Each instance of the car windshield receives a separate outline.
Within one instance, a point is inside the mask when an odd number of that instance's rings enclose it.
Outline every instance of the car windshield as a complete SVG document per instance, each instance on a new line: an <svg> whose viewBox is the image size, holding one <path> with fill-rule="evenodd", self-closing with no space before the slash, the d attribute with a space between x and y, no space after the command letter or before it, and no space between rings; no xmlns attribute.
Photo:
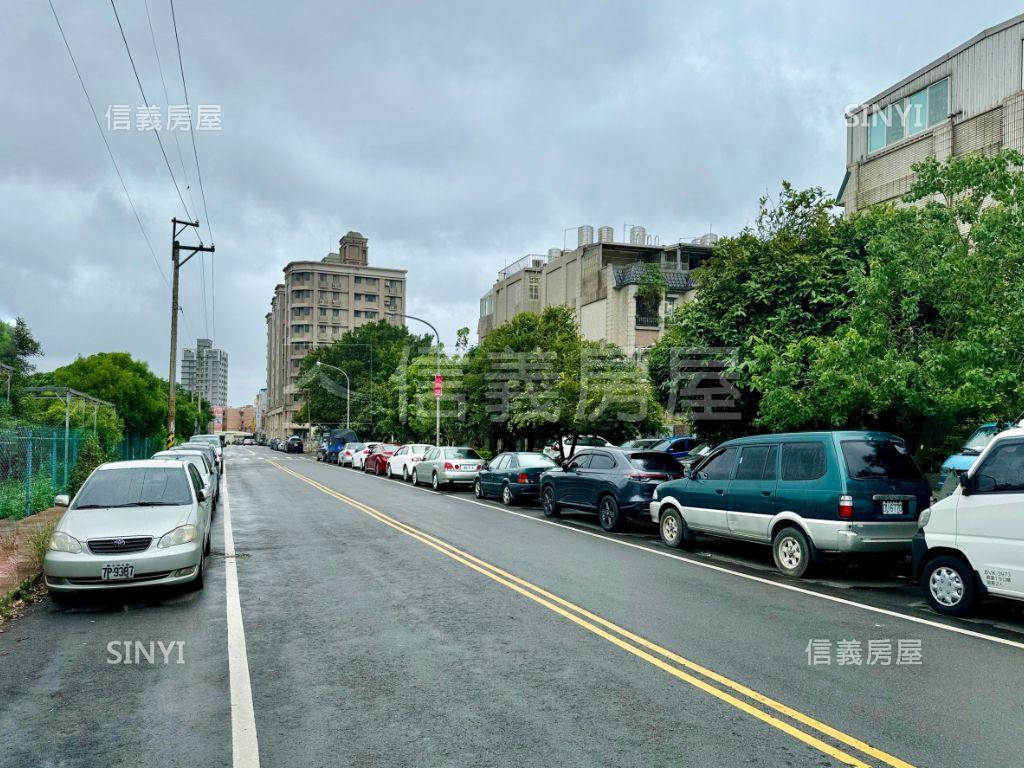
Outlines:
<svg viewBox="0 0 1024 768"><path fill-rule="evenodd" d="M208 475L208 469L202 455L195 453L187 454L181 453L163 452L153 455L152 460L169 461L186 461L195 466L203 476Z"/></svg>
<svg viewBox="0 0 1024 768"><path fill-rule="evenodd" d="M397 450L399 446L392 444L382 444L375 447L375 452L393 452Z"/></svg>
<svg viewBox="0 0 1024 768"><path fill-rule="evenodd" d="M543 454L535 453L521 453L517 455L519 467L523 468L542 467L547 468L558 467L557 463Z"/></svg>
<svg viewBox="0 0 1024 768"><path fill-rule="evenodd" d="M973 435L966 442L962 450L963 453L978 454L983 450L998 432L998 427L994 425L982 427L975 431Z"/></svg>
<svg viewBox="0 0 1024 768"><path fill-rule="evenodd" d="M366 447L363 443L349 443L345 445L346 450L350 450L354 451L361 450Z"/></svg>
<svg viewBox="0 0 1024 768"><path fill-rule="evenodd" d="M75 509L142 506L178 506L191 504L192 500L186 473L180 467L135 467L101 470L94 473L81 490L75 504Z"/></svg>
<svg viewBox="0 0 1024 768"><path fill-rule="evenodd" d="M424 444L414 444L409 446L412 453L417 454L422 454L429 450L432 446Z"/></svg>
<svg viewBox="0 0 1024 768"><path fill-rule="evenodd" d="M632 466L643 471L665 471L682 472L682 466L674 457L669 454L663 453L649 453L645 452L631 455L629 460Z"/></svg>
<svg viewBox="0 0 1024 768"><path fill-rule="evenodd" d="M856 479L924 480L923 474L910 455L904 443L887 440L850 440L842 442L842 449L850 478Z"/></svg>
<svg viewBox="0 0 1024 768"><path fill-rule="evenodd" d="M649 450L654 451L667 451L671 443L671 439L664 439L650 446Z"/></svg>
<svg viewBox="0 0 1024 768"><path fill-rule="evenodd" d="M480 455L474 450L470 448L445 448L443 452L446 459L481 459Z"/></svg>

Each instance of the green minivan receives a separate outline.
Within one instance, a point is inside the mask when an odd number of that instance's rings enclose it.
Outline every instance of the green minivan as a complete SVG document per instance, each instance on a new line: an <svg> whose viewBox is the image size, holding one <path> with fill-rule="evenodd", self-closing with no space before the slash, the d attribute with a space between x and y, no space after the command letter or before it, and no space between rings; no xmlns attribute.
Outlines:
<svg viewBox="0 0 1024 768"><path fill-rule="evenodd" d="M833 431L750 436L724 442L692 469L688 477L659 485L650 507L651 518L659 527L662 540L671 547L687 546L699 533L772 545L775 565L786 575L803 577L824 553L909 553L920 515L930 504L930 486L901 438L884 431Z"/></svg>

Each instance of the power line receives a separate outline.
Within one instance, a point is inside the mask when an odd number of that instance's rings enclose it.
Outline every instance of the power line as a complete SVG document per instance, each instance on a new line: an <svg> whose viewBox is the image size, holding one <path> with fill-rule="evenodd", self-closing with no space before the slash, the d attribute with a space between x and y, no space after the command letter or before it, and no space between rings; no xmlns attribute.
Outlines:
<svg viewBox="0 0 1024 768"><path fill-rule="evenodd" d="M145 94L144 89L133 58L130 49L114 0L110 1L129 59L135 78L141 93L144 105L148 107L150 103ZM153 129L153 133L156 138L162 155L187 218L192 218L176 179L158 130Z"/></svg>
<svg viewBox="0 0 1024 768"><path fill-rule="evenodd" d="M205 217L207 227L210 232L211 244L215 240L208 210L195 137L194 121L189 120L190 133L196 165L197 177L199 182ZM174 0L169 0L179 62L179 66L186 103L190 104L184 71L174 5ZM213 332L212 338L216 339L216 300L215 259L211 259L211 308Z"/></svg>

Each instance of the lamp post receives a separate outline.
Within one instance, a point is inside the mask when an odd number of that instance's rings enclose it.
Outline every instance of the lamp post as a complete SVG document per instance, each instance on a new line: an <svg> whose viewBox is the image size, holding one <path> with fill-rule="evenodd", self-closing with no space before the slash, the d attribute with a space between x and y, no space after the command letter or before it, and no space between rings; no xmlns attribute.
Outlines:
<svg viewBox="0 0 1024 768"><path fill-rule="evenodd" d="M350 430L350 380L348 374L343 370L330 364L326 364L326 367L333 369L345 376L346 380L346 428ZM319 368L325 367L321 361L316 361L315 365Z"/></svg>
<svg viewBox="0 0 1024 768"><path fill-rule="evenodd" d="M400 317L418 321L426 325L433 331L435 339L436 355L436 366L435 383L440 381L441 377L440 360L441 360L440 341L439 335L435 327L427 321L421 318L396 312L385 312L385 314L396 317ZM436 406L436 412L435 416L436 424L436 440L435 445L440 446L440 406L441 396L438 390L435 394Z"/></svg>

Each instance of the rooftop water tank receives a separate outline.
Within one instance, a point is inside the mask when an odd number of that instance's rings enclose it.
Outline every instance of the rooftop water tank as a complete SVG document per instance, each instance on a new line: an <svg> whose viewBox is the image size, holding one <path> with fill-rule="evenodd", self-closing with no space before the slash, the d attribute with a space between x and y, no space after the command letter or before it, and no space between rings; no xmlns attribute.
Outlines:
<svg viewBox="0 0 1024 768"><path fill-rule="evenodd" d="M630 228L630 244L635 245L647 245L647 240L646 229L642 226L635 225Z"/></svg>
<svg viewBox="0 0 1024 768"><path fill-rule="evenodd" d="M590 225L583 225L578 228L578 246L582 246L592 244L594 240L594 228Z"/></svg>
<svg viewBox="0 0 1024 768"><path fill-rule="evenodd" d="M601 226L598 231L598 243L614 243L614 227L608 226Z"/></svg>

